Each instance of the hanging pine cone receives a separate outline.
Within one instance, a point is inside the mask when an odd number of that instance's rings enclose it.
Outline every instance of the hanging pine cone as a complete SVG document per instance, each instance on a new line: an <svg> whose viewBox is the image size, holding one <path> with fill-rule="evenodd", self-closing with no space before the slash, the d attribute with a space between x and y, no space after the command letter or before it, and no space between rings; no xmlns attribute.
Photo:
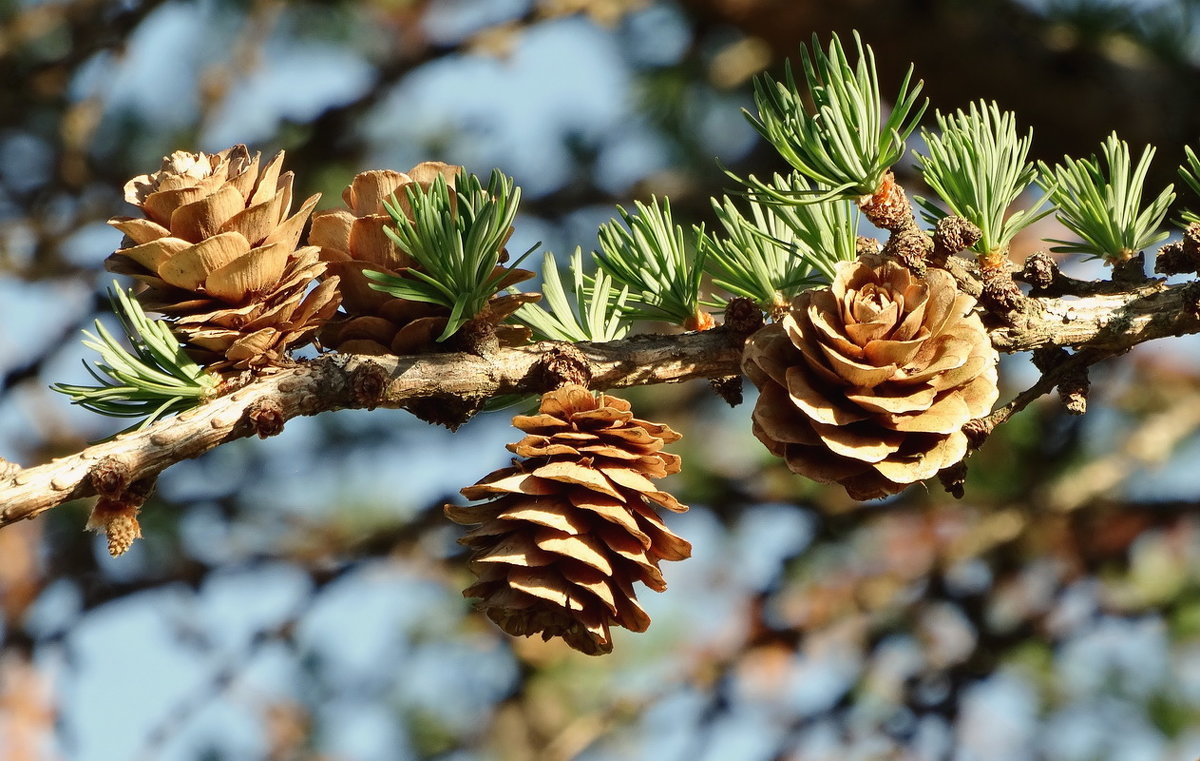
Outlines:
<svg viewBox="0 0 1200 761"><path fill-rule="evenodd" d="M955 282L946 271L932 269L920 280L906 268L871 254L840 265L832 286L800 293L783 319L757 332L747 344L742 367L761 392L753 413L753 433L793 471L823 483L840 483L853 499L873 499L895 493L962 460L968 448L962 425L987 413L998 397L996 364L999 359L978 316L973 313L974 299L957 291Z"/></svg>
<svg viewBox="0 0 1200 761"><path fill-rule="evenodd" d="M679 471L680 458L660 450L681 437L669 427L633 418L628 401L605 395L596 396L582 386L570 385L543 395L538 415L514 417L514 425L528 434L508 449L523 458L461 491L466 498L491 500L475 506L446 505L446 515L459 524L478 525L459 541L474 551L469 565L480 580L464 592L465 596L482 598L479 607L505 631L514 636L542 633L543 639L560 636L573 648L592 655L611 652L610 627L614 625L641 632L651 621L636 600L633 583L639 580L657 592L667 588L659 569L659 560L681 560L690 556L691 545L671 532L655 511L655 505L678 513L688 509L651 481Z"/></svg>
<svg viewBox="0 0 1200 761"><path fill-rule="evenodd" d="M393 197L408 212L408 200L404 187L414 182L426 189L441 175L452 190L460 167L438 162L422 162L405 173L378 169L357 174L342 195L346 207L315 213L307 242L321 248L320 258L327 263L327 274L339 277L344 315L328 323L321 333L322 344L346 353L407 355L431 351L446 325L451 310L443 306L400 299L373 289L363 273L367 269L395 275L416 263L383 232L393 221L382 203ZM523 326L498 325L524 303L538 298L530 293L493 297L483 318L495 326L497 337L503 345L516 345L528 342L531 332ZM499 286L501 290L533 276L528 270L513 269Z"/></svg>
<svg viewBox="0 0 1200 761"><path fill-rule="evenodd" d="M280 174L284 154L280 152L260 171L260 153L252 157L242 144L216 154L177 152L166 158L159 172L134 178L125 187L125 199L140 208L146 217L116 217L108 222L127 235L122 247L105 262L111 271L129 274L149 287L138 298L147 309L164 313L198 360L212 369L259 367L279 362L286 349L308 342L339 305L335 279L328 279L309 293L310 283L325 270L316 247L296 248L303 228L319 196L308 198L297 213L291 215L293 174Z"/></svg>

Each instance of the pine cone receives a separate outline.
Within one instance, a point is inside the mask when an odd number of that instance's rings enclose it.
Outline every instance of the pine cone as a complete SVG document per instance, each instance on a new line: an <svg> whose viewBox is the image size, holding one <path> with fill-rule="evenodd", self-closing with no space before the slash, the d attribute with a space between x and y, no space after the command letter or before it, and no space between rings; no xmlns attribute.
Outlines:
<svg viewBox="0 0 1200 761"><path fill-rule="evenodd" d="M820 482L841 484L853 498L863 500L887 496L962 460L968 448L962 425L987 413L998 397L996 364L999 359L978 316L973 313L974 299L957 291L954 280L943 270L932 269L920 280L904 267L867 254L855 262L840 264L832 286L801 293L781 321L757 332L747 344L742 367L761 392L753 413L753 433L775 454L785 459L790 470Z"/></svg>
<svg viewBox="0 0 1200 761"><path fill-rule="evenodd" d="M173 320L175 331L190 347L197 360L213 369L258 367L278 362L287 348L305 344L337 308L339 298L334 277L308 292L310 283L325 270L316 247L296 248L302 229L319 197L312 196L291 216L293 174L281 174L282 151L259 171L260 153L252 157L242 144L216 154L177 152L166 158L160 171L132 179L125 187L125 199L141 209L146 217L117 217L108 221L127 235L122 247L105 262L111 271L130 275L149 286L139 299L147 309L163 313Z"/></svg>
<svg viewBox="0 0 1200 761"><path fill-rule="evenodd" d="M441 175L452 189L460 167L438 162L422 162L405 173L388 170L376 170L359 173L341 195L347 207L315 213L307 242L320 248L320 258L327 263L327 274L339 277L344 315L330 322L321 333L322 344L343 352L376 355L387 354L406 355L431 351L447 323L451 310L439 305L400 299L371 288L363 272L368 269L395 275L416 263L383 232L393 222L382 202L393 197L402 208L409 212L405 186L415 182L426 189ZM495 325L500 342L510 346L528 342L531 333L525 326L497 325L526 302L537 298L529 293L494 297L484 318ZM533 276L530 271L513 269L501 285L502 289Z"/></svg>
<svg viewBox="0 0 1200 761"><path fill-rule="evenodd" d="M544 639L559 635L573 648L592 655L611 652L610 626L615 625L641 632L651 621L637 602L632 582L640 581L657 592L667 588L659 569L659 560L681 560L690 556L691 545L668 530L653 506L683 513L687 508L650 481L679 471L680 458L660 450L681 437L669 427L633 418L628 401L605 395L597 397L582 386L570 385L543 395L538 415L514 417L514 425L528 434L508 450L524 458L461 491L468 499L491 499L476 506L446 506L446 515L459 524L480 524L459 541L472 549L471 568L480 581L463 592L465 596L482 598L479 607L505 631L514 636L541 633Z"/></svg>

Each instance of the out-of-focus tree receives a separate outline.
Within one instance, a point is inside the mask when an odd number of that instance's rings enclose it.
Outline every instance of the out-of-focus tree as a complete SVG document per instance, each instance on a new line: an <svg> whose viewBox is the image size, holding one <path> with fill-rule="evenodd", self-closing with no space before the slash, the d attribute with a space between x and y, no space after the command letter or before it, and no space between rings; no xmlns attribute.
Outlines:
<svg viewBox="0 0 1200 761"><path fill-rule="evenodd" d="M506 638L458 596L470 576L441 505L458 489L506 463L505 444L518 439L506 412L482 413L453 435L397 410L345 411L294 420L272 441L235 441L166 470L141 514L143 538L122 558L109 559L102 538L81 531L91 503L82 501L0 530L0 755L5 758L526 759L614 758L1194 758L1200 747L1200 486L1190 468L1200 426L1200 381L1189 338L1171 338L1093 367L1087 416L1072 415L1052 396L1030 404L997 429L973 457L964 500L915 486L883 503L861 503L793 474L751 436L745 408L729 409L706 383L629 391L636 412L685 434L671 449L688 463L669 488L693 509L668 523L693 544L695 558L663 568L671 591L642 601L655 622L646 634L617 634L614 654L591 660L556 642ZM1199 130L1194 2L773 2L769 0L251 3L65 1L0 5L0 420L3 458L29 464L77 451L121 427L68 406L47 384L82 379L78 333L104 311L102 260L122 244L104 219L128 212L119 189L176 149L216 151L243 141L268 155L285 148L298 200L319 192L328 210L356 172L443 159L484 175L497 165L525 190L510 249L600 247L593 232L622 205L669 195L675 221L719 229L709 198L730 192L732 174L765 176L787 169L738 113L751 106L751 77L797 55L797 42L857 30L874 48L882 82L897 84L911 61L940 113L990 99L1035 128L1030 160L1087 154L1109 132L1160 149L1148 186L1162 187ZM1044 219L1013 240L1013 261L1066 232ZM1020 355L1004 360L1002 400L1038 377ZM916 169L905 160L896 171L919 194Z"/></svg>

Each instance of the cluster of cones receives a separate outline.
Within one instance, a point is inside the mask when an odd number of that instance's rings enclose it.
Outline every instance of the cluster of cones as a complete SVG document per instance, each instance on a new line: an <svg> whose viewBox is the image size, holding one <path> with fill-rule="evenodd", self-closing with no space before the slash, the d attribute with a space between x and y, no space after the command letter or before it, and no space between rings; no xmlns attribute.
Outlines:
<svg viewBox="0 0 1200 761"><path fill-rule="evenodd" d="M318 197L309 197L293 212L293 174L282 172L282 152L264 165L242 145L214 154L177 152L166 158L160 171L132 179L124 195L143 215L109 220L127 238L107 262L110 270L129 275L145 286L138 298L146 308L164 314L191 355L213 372L261 371L284 362L289 351L318 338L329 348L357 354L411 354L433 350L451 315L446 307L397 298L370 288L366 270L396 275L419 266L385 231L394 222L384 205L389 200L411 216L406 187L414 182L427 189L441 176L452 189L460 168L439 162L423 162L408 172L370 171L357 175L343 193L344 207L313 213ZM480 607L509 634L558 636L576 649L593 654L611 651L611 626L644 631L650 619L636 601L635 582L659 591L666 588L658 562L688 557L691 546L667 529L656 508L680 512L687 509L651 481L679 471L680 459L661 450L680 436L668 427L634 418L628 402L572 385L544 395L538 414L513 419L527 435L509 449L523 459L462 491L467 497L490 500L474 507L447 507L448 516L461 524L479 524L462 539L474 552L470 565L480 578L465 594L482 598ZM528 341L528 328L499 324L536 293L494 296L480 316L502 345ZM499 290L533 276L529 271L507 269ZM306 246L299 243L311 216Z"/></svg>
<svg viewBox="0 0 1200 761"><path fill-rule="evenodd" d="M156 173L137 177L125 185L126 196L144 215L110 220L127 238L107 264L145 284L140 299L147 308L164 314L195 358L214 371L260 370L282 363L288 351L319 337L327 347L355 354L410 354L431 350L448 323L448 308L388 296L369 287L366 270L397 275L418 266L384 231L394 222L383 204L389 198L410 215L406 186L430 187L440 176L452 187L460 168L436 162L424 162L406 173L374 170L357 175L343 194L344 207L312 214L318 197L309 197L292 213L293 175L281 172L282 152L266 164L239 145L214 155L175 152ZM841 265L831 286L801 293L785 314L750 338L742 367L761 392L753 413L753 433L793 471L820 482L840 484L856 500L884 497L959 463L968 451L963 425L988 411L997 398L996 354L969 298L942 269L917 277L908 268L871 253ZM543 395L538 413L513 418L525 437L508 448L520 458L461 492L479 505L445 507L452 521L474 527L460 540L472 551L470 567L479 580L465 591L506 633L560 638L582 653L601 654L612 650L612 627L644 631L650 619L638 603L634 584L665 590L660 561L688 558L691 546L667 528L657 510L687 510L654 481L680 470L680 458L662 450L680 437L667 426L635 418L628 402L571 384ZM534 294L494 296L481 316L502 344L525 342L528 331L499 323ZM532 275L514 268L501 280L499 291ZM311 215L307 246L298 244Z"/></svg>
<svg viewBox="0 0 1200 761"><path fill-rule="evenodd" d="M411 354L433 350L450 314L445 307L400 299L369 289L364 269L396 274L417 266L383 231L392 221L382 204L393 195L407 209L406 186L414 182L427 189L439 175L452 185L460 168L439 162L422 163L408 172L374 171L358 174L343 194L345 207L312 214L320 196L308 197L293 214L293 174L282 172L283 152L262 166L260 155L238 146L213 154L177 152L166 158L158 172L133 178L125 187L125 196L143 215L109 220L126 236L121 248L105 262L111 271L129 275L147 286L138 298L147 309L164 314L195 359L212 371L260 370L283 363L289 351L320 337L327 346L349 352L373 354ZM520 343L529 337L525 328L498 324L534 294L495 297L481 318L493 326L501 343ZM532 276L530 272L513 268L501 284L501 289ZM312 225L305 246L298 245L311 216Z"/></svg>

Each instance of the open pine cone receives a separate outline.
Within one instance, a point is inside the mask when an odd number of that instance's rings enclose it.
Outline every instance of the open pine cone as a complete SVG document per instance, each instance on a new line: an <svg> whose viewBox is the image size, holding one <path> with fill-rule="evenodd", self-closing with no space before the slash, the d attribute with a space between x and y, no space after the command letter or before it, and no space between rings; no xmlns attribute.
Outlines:
<svg viewBox="0 0 1200 761"><path fill-rule="evenodd" d="M651 481L679 471L680 458L660 450L681 437L669 427L633 418L628 401L605 395L597 397L582 386L571 385L543 395L538 415L514 417L514 425L528 434L508 449L523 458L461 491L466 498L491 500L475 506L446 505L446 514L457 523L477 526L459 541L473 550L470 566L480 580L463 594L482 598L479 607L506 632L515 636L541 633L544 639L560 636L573 648L592 655L611 652L611 625L644 632L651 620L636 601L633 583L639 580L657 592L666 589L658 561L689 558L691 545L667 529L654 506L680 513L688 509Z"/></svg>
<svg viewBox="0 0 1200 761"><path fill-rule="evenodd" d="M394 222L382 204L392 197L407 211L408 201L404 187L413 182L427 189L441 175L452 190L460 167L433 161L420 163L405 173L388 170L373 170L357 174L341 196L347 207L316 212L307 242L320 248L320 258L327 263L328 274L339 277L344 315L331 321L321 332L322 344L343 352L375 355L388 354L405 355L430 351L446 326L451 311L444 306L401 299L373 289L363 273L367 269L394 275L417 264L383 231ZM516 345L528 342L531 332L523 326L497 325L526 302L538 298L529 293L493 297L484 318L496 325L496 335L502 345ZM528 270L512 269L498 288L502 289L533 276Z"/></svg>
<svg viewBox="0 0 1200 761"><path fill-rule="evenodd" d="M305 344L337 308L339 297L335 277L308 291L311 282L325 270L316 247L296 248L303 228L319 196L308 198L297 213L291 215L293 174L280 174L284 154L280 152L260 171L260 153L252 157L242 144L216 154L177 152L165 158L160 172L131 179L125 186L125 199L140 208L146 217L115 217L108 222L126 234L124 245L105 262L111 271L129 274L149 287L138 298L147 309L166 314L197 360L213 369L258 367L279 362L287 348Z"/></svg>
<svg viewBox="0 0 1200 761"><path fill-rule="evenodd" d="M793 471L823 483L840 483L853 499L873 499L895 493L962 460L968 448L962 429L967 421L986 414L998 398L996 364L999 359L978 316L973 313L974 299L957 291L953 278L943 270L932 269L920 280L903 266L866 254L857 261L840 264L832 286L800 293L783 319L758 331L746 345L742 368L761 392L753 413L753 433Z"/></svg>

